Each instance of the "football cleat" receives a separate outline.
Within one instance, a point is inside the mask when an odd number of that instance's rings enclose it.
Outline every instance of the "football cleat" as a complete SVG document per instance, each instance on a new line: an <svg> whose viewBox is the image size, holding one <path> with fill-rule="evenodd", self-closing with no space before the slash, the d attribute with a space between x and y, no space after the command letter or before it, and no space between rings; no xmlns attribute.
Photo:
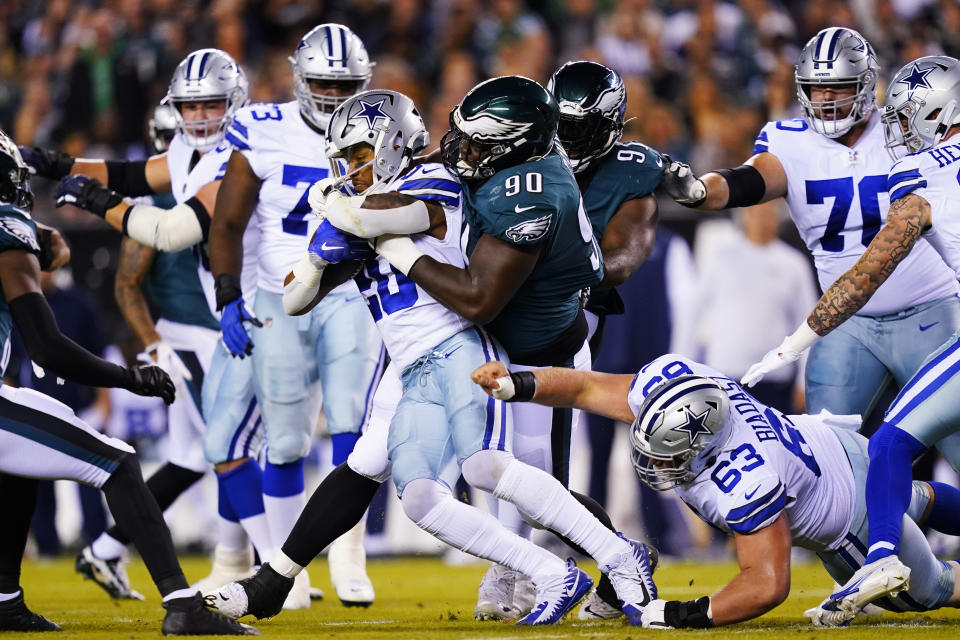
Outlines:
<svg viewBox="0 0 960 640"><path fill-rule="evenodd" d="M261 633L252 626L239 623L207 608L199 592L198 592L190 597L172 599L161 603L167 612L162 623L162 634L167 635L257 635Z"/></svg>
<svg viewBox="0 0 960 640"><path fill-rule="evenodd" d="M44 617L29 610L25 603L22 590L15 598L0 603L0 631L40 632L61 631L61 627L55 623L48 620Z"/></svg>
<svg viewBox="0 0 960 640"><path fill-rule="evenodd" d="M621 534L617 534L630 544L631 552L622 554L618 561L601 566L600 570L608 576L621 602L621 608L631 625L641 625L642 608L657 597L657 589L652 577L649 552L645 544L627 539Z"/></svg>
<svg viewBox="0 0 960 640"><path fill-rule="evenodd" d="M624 614L619 606L615 606L607 602L594 591L585 601L579 610L577 616L579 620L590 620L613 619L618 618Z"/></svg>
<svg viewBox="0 0 960 640"><path fill-rule="evenodd" d="M93 581L107 592L114 599L144 600L144 596L130 587L129 580L123 565L122 558L104 560L96 557L92 552L92 548L88 545L76 556L75 567L76 572Z"/></svg>
<svg viewBox="0 0 960 640"><path fill-rule="evenodd" d="M312 602L310 592L310 585L309 576L306 570L302 570L296 577L290 590L282 606L283 610L293 610L306 609L310 607Z"/></svg>
<svg viewBox="0 0 960 640"><path fill-rule="evenodd" d="M562 575L545 576L539 579L533 578L537 588L537 601L531 612L518 621L516 625L540 625L553 624L558 622L589 593L593 586L593 581L584 571L580 570L572 559L568 559L566 573Z"/></svg>
<svg viewBox="0 0 960 640"><path fill-rule="evenodd" d="M482 580L478 590L478 599L474 612L474 619L480 621L514 619L519 618L522 614L513 604L513 593L517 572L499 564L494 563L489 567Z"/></svg>
<svg viewBox="0 0 960 640"><path fill-rule="evenodd" d="M204 593L208 593L223 585L250 577L254 574L253 563L254 556L253 548L249 546L241 550L233 550L225 548L218 544L214 550L213 560L210 574L190 587Z"/></svg>
<svg viewBox="0 0 960 640"><path fill-rule="evenodd" d="M363 545L363 539L365 531L365 520L355 526L331 544L328 553L328 561L331 581L342 604L348 607L356 606L368 607L374 602L375 592L372 583L366 573L366 555Z"/></svg>
<svg viewBox="0 0 960 640"><path fill-rule="evenodd" d="M879 598L887 596L892 597L909 588L910 568L902 563L896 555L890 555L863 566L855 572L843 587L829 596L820 606L826 610L847 612L851 619L862 611L867 604Z"/></svg>
<svg viewBox="0 0 960 640"><path fill-rule="evenodd" d="M277 573L268 563L264 563L255 575L240 581L227 584L204 596L206 605L235 620L249 613L260 619L272 617L280 612L287 597L294 585L295 580Z"/></svg>

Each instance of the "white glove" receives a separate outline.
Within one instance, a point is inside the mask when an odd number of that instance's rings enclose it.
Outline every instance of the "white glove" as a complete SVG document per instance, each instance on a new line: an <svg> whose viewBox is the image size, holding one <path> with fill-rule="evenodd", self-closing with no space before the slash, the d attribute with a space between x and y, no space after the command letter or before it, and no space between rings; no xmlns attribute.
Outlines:
<svg viewBox="0 0 960 640"><path fill-rule="evenodd" d="M167 343L162 340L159 340L146 346L144 352L138 355L138 360L150 365L155 364L167 372L176 383L183 380L192 381L192 375L185 364L173 348Z"/></svg>
<svg viewBox="0 0 960 640"><path fill-rule="evenodd" d="M337 181L328 177L315 182L309 189L308 194L308 202L314 215L321 219L325 217L326 213L327 201L329 195L336 192L336 186Z"/></svg>
<svg viewBox="0 0 960 640"><path fill-rule="evenodd" d="M703 181L693 175L691 167L684 163L672 160L668 155L663 154L666 168L661 178L659 187L677 202L684 205L693 206L699 205L707 196L707 191Z"/></svg>
<svg viewBox="0 0 960 640"><path fill-rule="evenodd" d="M673 627L667 625L664 618L665 607L666 601L661 599L651 600L643 609L641 616L641 623L643 628L664 629L672 629Z"/></svg>
<svg viewBox="0 0 960 640"><path fill-rule="evenodd" d="M373 244L375 251L389 261L392 266L405 275L408 275L410 270L418 259L424 256L423 252L419 250L409 236L402 235L384 234L376 239Z"/></svg>
<svg viewBox="0 0 960 640"><path fill-rule="evenodd" d="M767 352L759 363L752 365L741 379L741 384L752 387L768 373L799 359L800 355L820 338L804 321L795 333L787 337L778 347Z"/></svg>

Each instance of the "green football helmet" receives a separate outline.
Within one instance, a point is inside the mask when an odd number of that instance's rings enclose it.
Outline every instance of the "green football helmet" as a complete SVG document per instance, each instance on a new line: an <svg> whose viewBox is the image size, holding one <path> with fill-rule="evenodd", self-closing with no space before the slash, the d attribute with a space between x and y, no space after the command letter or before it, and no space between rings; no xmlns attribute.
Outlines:
<svg viewBox="0 0 960 640"><path fill-rule="evenodd" d="M595 160L606 154L619 139L623 129L626 106L626 92L623 81L618 73L599 63L588 61L573 61L565 64L556 71L548 83L547 89L552 92L559 105L560 117L557 135L568 154L575 173L583 171Z"/></svg>
<svg viewBox="0 0 960 640"><path fill-rule="evenodd" d="M553 149L559 117L558 105L553 96L537 82L521 76L504 76L482 82L468 92L461 102L450 114L450 128L441 141L442 162L462 178L468 180L485 180L500 170L544 157Z"/></svg>

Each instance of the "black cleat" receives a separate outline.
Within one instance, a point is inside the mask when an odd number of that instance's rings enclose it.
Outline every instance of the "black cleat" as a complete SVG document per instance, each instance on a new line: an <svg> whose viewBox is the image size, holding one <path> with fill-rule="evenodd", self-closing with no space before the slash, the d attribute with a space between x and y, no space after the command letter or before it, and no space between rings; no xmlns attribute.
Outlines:
<svg viewBox="0 0 960 640"><path fill-rule="evenodd" d="M259 631L248 625L242 624L208 609L205 605L202 596L198 592L190 597L173 599L161 604L167 611L162 624L162 634L167 635L260 635Z"/></svg>
<svg viewBox="0 0 960 640"><path fill-rule="evenodd" d="M42 632L61 631L61 627L42 616L31 611L26 607L22 591L12 600L0 602L0 631Z"/></svg>
<svg viewBox="0 0 960 640"><path fill-rule="evenodd" d="M279 613L294 584L294 579L285 577L272 569L268 563L264 563L254 576L225 585L214 591L205 595L207 606L235 619L250 614L259 619L273 617Z"/></svg>

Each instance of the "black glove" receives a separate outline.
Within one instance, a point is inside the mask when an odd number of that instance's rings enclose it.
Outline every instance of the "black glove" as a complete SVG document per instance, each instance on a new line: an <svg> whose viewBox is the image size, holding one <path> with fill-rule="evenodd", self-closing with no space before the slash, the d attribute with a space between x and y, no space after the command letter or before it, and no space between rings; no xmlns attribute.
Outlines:
<svg viewBox="0 0 960 640"><path fill-rule="evenodd" d="M65 152L37 147L28 147L20 146L19 150L24 162L39 176L58 180L70 174L75 159Z"/></svg>
<svg viewBox="0 0 960 640"><path fill-rule="evenodd" d="M129 378L126 388L132 392L144 396L154 396L162 398L165 404L169 405L175 400L175 386L169 375L161 367L154 365L140 365L126 370Z"/></svg>
<svg viewBox="0 0 960 640"><path fill-rule="evenodd" d="M123 199L121 195L105 186L97 180L83 175L72 175L63 179L58 186L55 196L55 203L58 208L68 203L105 218L106 211L121 203Z"/></svg>

